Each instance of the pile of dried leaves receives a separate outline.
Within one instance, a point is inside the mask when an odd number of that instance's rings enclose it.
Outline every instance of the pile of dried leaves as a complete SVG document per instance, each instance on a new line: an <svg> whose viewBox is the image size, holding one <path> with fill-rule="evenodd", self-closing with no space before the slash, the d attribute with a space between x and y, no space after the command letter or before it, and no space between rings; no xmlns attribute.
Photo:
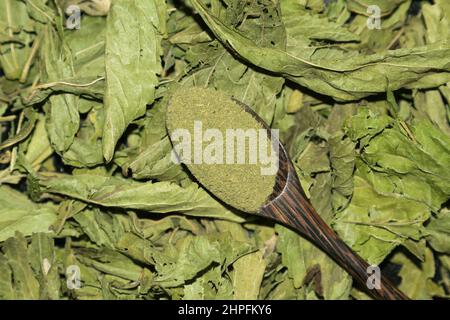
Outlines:
<svg viewBox="0 0 450 320"><path fill-rule="evenodd" d="M448 297L450 288L450 111L450 1L446 0L122 0L1 0L0 11L0 299L217 299L353 299L369 298L353 287L351 278L327 256L292 231L272 222L226 209L188 176L184 168L170 161L171 145L163 125L168 95L181 86L202 86L220 89L253 107L272 127L279 129L308 195L321 215L355 251L390 275L411 298Z"/></svg>

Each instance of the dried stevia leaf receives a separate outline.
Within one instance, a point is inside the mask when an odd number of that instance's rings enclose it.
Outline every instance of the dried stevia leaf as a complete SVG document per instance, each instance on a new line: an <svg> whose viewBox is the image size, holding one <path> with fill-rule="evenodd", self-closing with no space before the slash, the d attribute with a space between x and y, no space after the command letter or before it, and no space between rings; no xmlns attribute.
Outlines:
<svg viewBox="0 0 450 320"><path fill-rule="evenodd" d="M105 64L106 69L105 110L105 120L103 132L103 154L107 162L112 159L116 143L132 120L144 115L146 104L152 103L154 99L154 89L158 82L157 74L161 71L160 56L162 52L160 47L162 22L165 17L159 13L158 7L165 7L161 0L147 1L126 1L120 0L113 2L107 18Z"/></svg>
<svg viewBox="0 0 450 320"><path fill-rule="evenodd" d="M3 74L9 79L16 80L20 79L28 58L31 52L30 44L32 41L33 22L27 13L27 6L24 2L15 0L5 0L0 3L0 62Z"/></svg>
<svg viewBox="0 0 450 320"><path fill-rule="evenodd" d="M50 141L56 152L63 152L67 150L73 142L73 140L79 128L80 117L78 111L79 96L68 93L59 93L50 96L44 107L47 119L47 130ZM58 32L48 25L43 30L44 35L43 40L41 58L45 61L42 78L48 83L57 82L61 79L74 76L73 71L72 56L65 48L65 44L57 33Z"/></svg>
<svg viewBox="0 0 450 320"><path fill-rule="evenodd" d="M447 148L450 144L448 137L426 122L419 122L410 127L410 136L399 126L389 127L389 118L383 117L362 108L349 127L349 135L360 140L363 147L361 157L364 161L357 161L357 170L354 177L354 193L349 207L337 215L335 225L340 234L363 256L371 262L378 263L396 246L403 243L409 238L418 241L422 236L422 225L430 216L432 211L436 211L449 196L448 182L450 178L446 169L450 163L449 152ZM357 120L364 120L371 123L372 133L367 133L363 136L364 125ZM434 132L433 139L429 139L425 132Z"/></svg>
<svg viewBox="0 0 450 320"><path fill-rule="evenodd" d="M264 252L260 251L256 251L240 258L233 264L234 271L233 278L234 299L247 300L254 300L258 299L260 289L267 263L266 259L264 259Z"/></svg>
<svg viewBox="0 0 450 320"><path fill-rule="evenodd" d="M7 186L0 186L0 241L4 241L10 237L14 236L15 232L19 232L26 236L28 236L36 232L50 232L49 228L56 220L57 216L54 208L50 205L41 205L34 203L25 195Z"/></svg>
<svg viewBox="0 0 450 320"><path fill-rule="evenodd" d="M59 299L60 297L61 283L58 270L60 261L58 262L55 250L54 241L48 234L42 233L34 233L32 236L32 241L28 248L28 253L31 266L38 280L40 287L40 299Z"/></svg>
<svg viewBox="0 0 450 320"><path fill-rule="evenodd" d="M438 213L436 217L433 217L429 224L427 225L426 229L427 239L432 248L438 252L449 254L450 250L450 212L448 209L444 209Z"/></svg>
<svg viewBox="0 0 450 320"><path fill-rule="evenodd" d="M250 39L232 27L226 25L218 18L212 14L197 0L191 1L213 33L226 45L237 52L242 59L268 71L281 75L299 84L322 94L331 96L339 100L356 100L375 93L384 92L388 89L395 90L402 87L411 88L424 88L438 86L450 81L449 62L450 45L446 42L440 43L426 47L410 49L401 49L383 54L366 55L368 56L346 53L344 58L344 51L332 49L325 54L320 54L317 58L309 53L294 55L287 51L266 47L259 47Z"/></svg>
<svg viewBox="0 0 450 320"><path fill-rule="evenodd" d="M413 299L428 300L435 296L444 296L444 290L435 282L433 280L436 271L435 266L435 259L431 250L427 248L425 256L425 259L419 266L415 264L413 260L405 254L397 253L392 259L393 263L398 263L402 265L402 269L399 274L402 279L402 283L400 287L407 295Z"/></svg>
<svg viewBox="0 0 450 320"><path fill-rule="evenodd" d="M29 257L27 251L27 240L19 233L14 237L10 238L5 241L2 248L3 256L3 262L6 259L8 265L11 271L9 281L10 279L13 289L14 296L11 299L28 300L32 299L37 300L40 296L40 288L39 283L35 276L31 267ZM8 280L8 277L2 281Z"/></svg>
<svg viewBox="0 0 450 320"><path fill-rule="evenodd" d="M167 182L159 182L155 183L147 182L139 182L127 180L115 177L108 177L89 174L70 175L58 174L53 174L46 176L40 176L39 181L44 190L48 192L64 195L76 199L107 207L116 207L141 210L164 213L177 211L191 215L215 217L235 221L241 221L244 220L227 209L196 184L192 183L185 187L181 187L175 183Z"/></svg>

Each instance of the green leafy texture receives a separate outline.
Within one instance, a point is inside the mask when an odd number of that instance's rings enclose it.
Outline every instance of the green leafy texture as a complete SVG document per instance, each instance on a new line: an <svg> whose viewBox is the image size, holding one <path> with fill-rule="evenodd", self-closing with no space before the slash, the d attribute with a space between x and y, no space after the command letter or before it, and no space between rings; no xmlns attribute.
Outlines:
<svg viewBox="0 0 450 320"><path fill-rule="evenodd" d="M27 243L24 237L20 235L16 236L17 237L7 239L4 243L2 249L5 260L6 259L11 271L9 275L10 280L12 280L12 285L14 289L14 299L24 299L28 300L33 299L39 299L39 291L40 289L38 280L36 279L32 269L29 264L29 259L27 251ZM7 272L5 276L9 276Z"/></svg>
<svg viewBox="0 0 450 320"><path fill-rule="evenodd" d="M24 112L24 114L27 119L27 121L14 136L10 137L0 144L0 150L10 147L22 141L28 137L31 133L32 132L37 119L37 114L32 110L29 109Z"/></svg>
<svg viewBox="0 0 450 320"><path fill-rule="evenodd" d="M373 262L398 266L382 270L398 281L401 289L414 298L448 298L450 287L448 173L450 99L448 47L450 2L446 0L332 0L271 1L207 0L203 11L197 1L158 1L2 0L0 4L0 167L0 299L232 299L239 297L266 299L369 299L331 259L293 231L277 226L271 221L253 216L238 216L224 208L195 184L185 168L170 161L171 146L165 127L166 105L174 90L196 86L220 90L251 106L272 128L278 128L305 191L320 215L354 248ZM120 15L120 22L134 30L118 41L118 83L133 84L124 91L109 91L110 99L143 103L135 109L123 111L130 119L112 147L112 161L105 161L103 149L107 80L106 66L115 58L106 53L108 38L120 39L121 33L107 34L117 26L109 23L110 4L135 8ZM82 9L81 29L67 29L65 9L73 3ZM378 5L382 11L381 29L368 29L369 5ZM69 267L80 267L82 288L70 289ZM110 116L118 123L122 121L121 112Z"/></svg>
<svg viewBox="0 0 450 320"><path fill-rule="evenodd" d="M450 28L450 15L449 10L450 8L449 3L444 0L436 0L433 4L423 3L422 7L423 17L425 23L427 34L426 32L427 42L432 43L444 40L448 40L450 37L449 26Z"/></svg>
<svg viewBox="0 0 450 320"><path fill-rule="evenodd" d="M157 262L156 267L159 275L155 279L156 283L171 287L178 286L188 280L192 279L198 273L215 263L221 264L233 262L236 258L248 251L249 247L246 243L240 243L236 241L231 242L227 239L227 235L221 235L215 239L211 237L187 237L181 240L178 254L171 256L166 255L162 258L160 253L156 255Z"/></svg>
<svg viewBox="0 0 450 320"><path fill-rule="evenodd" d="M351 286L351 278L332 260L324 253L294 232L285 228L277 227L279 235L279 242L276 247L281 254L283 265L287 267L289 276L292 279L294 288L301 289L304 294L310 295L310 298L317 299L320 295L326 299L348 299ZM317 275L311 279L306 278L311 275Z"/></svg>
<svg viewBox="0 0 450 320"><path fill-rule="evenodd" d="M12 271L7 259L1 252L0 255L0 299L5 300L11 300L15 299L15 295L13 282L12 277Z"/></svg>
<svg viewBox="0 0 450 320"><path fill-rule="evenodd" d="M101 285L99 279L101 273L96 270L92 268L87 267L79 261L77 252L71 248L70 244L63 249L58 252L58 258L62 261L63 267L65 271L65 284L64 289L67 290L70 295L77 299L83 300L86 299L102 299L103 295L101 291ZM68 272L69 268L79 268L79 273L81 280L79 289L71 289L67 288L67 280L71 281L73 274Z"/></svg>
<svg viewBox="0 0 450 320"><path fill-rule="evenodd" d="M73 5L77 5L81 11L82 11L88 15L95 16L103 16L107 14L109 10L111 5L111 1L110 0L106 1L91 1L69 0L63 0L60 4L61 8L65 10L70 6Z"/></svg>
<svg viewBox="0 0 450 320"><path fill-rule="evenodd" d="M90 107L94 106L87 115L86 119L82 120L80 128L72 144L68 150L64 152L62 158L65 163L74 167L90 167L101 164L103 163L102 144L101 139L103 130L104 111L100 107L98 103L92 102L87 105Z"/></svg>
<svg viewBox="0 0 450 320"><path fill-rule="evenodd" d="M418 240L422 237L422 225L430 216L431 210L436 210L450 197L448 169L450 158L448 137L436 128L425 122L419 122L410 126L410 136L389 118L367 109L360 109L359 113L349 122L347 132L354 141L359 141L362 149L361 160L357 161L354 183L354 192L350 205L343 211L337 214L334 223L335 227L342 237L357 251L371 263L380 263L393 248L409 239ZM361 128L370 128L369 132ZM432 137L427 134L433 132Z"/></svg>
<svg viewBox="0 0 450 320"><path fill-rule="evenodd" d="M105 55L106 77L106 85L104 101L105 105L105 120L103 132L103 154L107 162L112 159L116 143L131 122L145 113L146 104L153 102L154 98L154 90L158 82L157 74L161 71L160 57L161 53L160 43L161 39L161 21L165 17L160 15L158 8L165 6L161 0L147 1L130 1L120 0L114 1L108 14L106 30L106 51Z"/></svg>
<svg viewBox="0 0 450 320"><path fill-rule="evenodd" d="M243 64L215 40L207 38L203 41L197 40L205 34L203 30L195 28L189 28L180 30L170 38L171 42L187 52L183 58L189 63L186 68L187 76L183 77L181 81L183 86L211 86L226 92L247 105L260 115L266 122L271 123L274 116L276 96L280 91L284 81L282 77L277 77L261 72L256 68ZM227 9L220 1L214 1L214 10L218 12L232 25L239 25L239 29L260 45L280 48L284 48L286 44L285 30L282 23L279 5L270 1L263 1L246 3L237 1L229 1ZM247 19L248 16L256 16L260 19ZM188 39L186 33L190 34Z"/></svg>
<svg viewBox="0 0 450 320"><path fill-rule="evenodd" d="M394 263L402 264L402 268L399 274L402 280L399 288L409 297L413 299L422 300L430 299L436 296L443 296L444 292L443 288L439 287L433 280L436 271L435 268L435 261L431 250L427 248L424 262L418 264L410 257L402 253L398 253L390 260Z"/></svg>
<svg viewBox="0 0 450 320"><path fill-rule="evenodd" d="M66 94L63 93L50 96L44 107L47 119L47 131L51 143L56 152L60 153L68 149L73 142L73 140L79 128L80 117L78 111L79 97L73 94ZM41 59L45 61L43 68L42 80L48 82L56 82L67 77L73 76L73 67L71 54L60 35L50 26L46 26L44 29L43 43L41 48Z"/></svg>
<svg viewBox="0 0 450 320"><path fill-rule="evenodd" d="M447 169L450 164L450 138L437 128L425 121L415 121L408 130L394 123L388 118L366 109L361 109L358 115L353 119L347 133L356 141L356 137L361 137L361 141L365 144L370 143L363 148L362 158L369 167L376 171L376 178L373 182L374 186L381 191L396 193L410 199L421 201L435 211L439 209L442 203L450 197L450 174ZM379 135L362 137L362 131L358 129L363 122L375 132L379 132Z"/></svg>
<svg viewBox="0 0 450 320"><path fill-rule="evenodd" d="M190 284L184 286L183 299L188 300L211 300L215 299L222 300L229 300L233 298L233 288L229 279L229 278L223 276L221 266L215 266L217 267L212 267L206 272L200 276L196 278L194 282Z"/></svg>
<svg viewBox="0 0 450 320"><path fill-rule="evenodd" d="M375 5L379 7L381 12L380 12L383 16L388 14L395 10L399 5L403 3L408 2L408 0L393 0L389 1L385 0L349 0L347 5L349 10L354 12L363 14L367 14L367 8L370 6Z"/></svg>
<svg viewBox="0 0 450 320"><path fill-rule="evenodd" d="M437 217L431 219L430 223L426 226L427 240L433 249L439 252L450 254L450 211L447 209L442 209L437 215Z"/></svg>
<svg viewBox="0 0 450 320"><path fill-rule="evenodd" d="M264 272L268 263L264 258L264 252L260 251L256 251L240 258L233 264L233 289L234 287L233 295L234 299L241 300L254 300L258 299L261 285L264 276Z"/></svg>
<svg viewBox="0 0 450 320"><path fill-rule="evenodd" d="M45 119L43 115L40 115L38 119L35 127L31 137L24 156L24 160L32 169L37 171L41 166L44 161L52 155L53 151L50 144L45 126Z"/></svg>
<svg viewBox="0 0 450 320"><path fill-rule="evenodd" d="M117 243L124 233L124 226L120 222L119 216L111 216L98 210L93 210L87 209L78 213L73 217L83 231L90 239L94 243L101 247L114 248Z"/></svg>
<svg viewBox="0 0 450 320"><path fill-rule="evenodd" d="M147 220L138 219L136 215L131 214L131 220L138 233L144 238L153 241L158 241L161 235L172 230L183 230L193 234L201 234L203 230L202 225L197 221L185 216L181 216L173 215L160 219L156 220L152 220L146 219ZM224 223L226 221L217 220Z"/></svg>
<svg viewBox="0 0 450 320"><path fill-rule="evenodd" d="M166 102L164 99L162 103L156 104L151 110L147 112L147 117L143 122L142 128L134 133L129 135L127 141L127 148L117 152L114 159L115 163L121 166L126 176L129 171L134 179L151 179L180 181L187 178L186 172L182 168L180 164L177 164L172 161L172 145L169 139L165 125L166 121Z"/></svg>
<svg viewBox="0 0 450 320"><path fill-rule="evenodd" d="M304 263L301 258L300 252L292 248L299 248L301 239L296 233L285 228L278 227L278 231L280 238L277 244L277 248L282 255L282 259L283 265L287 266L291 277L293 281L294 286L298 288L302 285L304 277L306 276L306 270Z"/></svg>
<svg viewBox="0 0 450 320"><path fill-rule="evenodd" d="M34 105L44 101L54 93L69 93L77 95L82 95L94 99L102 99L104 92L104 76L86 76L88 77L80 76L69 76L67 77L58 77L58 81L51 82L42 84L38 86L30 88L22 93L20 102L17 102L17 105L23 107ZM80 106L77 107L81 110Z"/></svg>
<svg viewBox="0 0 450 320"><path fill-rule="evenodd" d="M40 287L40 299L60 299L60 287L61 285L58 268L58 263L55 251L53 239L48 234L42 233L34 233L32 236L32 241L28 249L28 254L31 266L38 280Z"/></svg>
<svg viewBox="0 0 450 320"><path fill-rule="evenodd" d="M5 75L9 79L19 79L21 76L30 54L31 50L30 45L33 39L31 33L33 30L33 23L27 13L27 7L25 3L15 0L5 0L0 3L0 64Z"/></svg>
<svg viewBox="0 0 450 320"><path fill-rule="evenodd" d="M54 13L47 4L48 0L22 0L27 6L27 11L29 16L33 19L39 22L44 23L49 23L53 22L55 18L55 14Z"/></svg>
<svg viewBox="0 0 450 320"><path fill-rule="evenodd" d="M388 6L395 2L399 2L398 6L394 6L389 8L378 7L382 10L386 10L380 12L380 28L368 28L368 23L374 24L377 12L373 8L366 7L363 12L357 12L357 14L350 24L349 29L360 36L361 41L353 46L367 53L373 53L395 48L399 39L402 35L404 31L408 26L408 12L411 5L411 0L402 0L398 1L383 2L383 5ZM376 5L374 2L369 5Z"/></svg>
<svg viewBox="0 0 450 320"><path fill-rule="evenodd" d="M86 266L91 267L103 273L116 276L125 279L125 280L138 281L143 270L130 259L116 251L108 249L103 249L101 250L82 250L78 256L79 261Z"/></svg>
<svg viewBox="0 0 450 320"><path fill-rule="evenodd" d="M428 90L423 92L421 91L417 92L414 98L414 105L418 110L416 114L415 113L416 118L422 119L420 118L428 119L432 122L441 130L445 133L450 136L450 125L447 116L447 107L445 102L439 90Z"/></svg>
<svg viewBox="0 0 450 320"><path fill-rule="evenodd" d="M425 204L395 195L379 191L372 185L379 181L375 173L363 165L358 164L354 179L354 193L349 206L343 211L337 214L334 227L350 246L371 263L378 264L398 245L404 243L409 237L417 241L421 236L420 227L429 217L430 213L429 209Z"/></svg>
<svg viewBox="0 0 450 320"><path fill-rule="evenodd" d="M221 263L220 248L218 242L210 242L206 237L198 237L194 238L188 238L181 244L181 248L179 256L173 257L167 257L163 263L156 266L159 275L154 281L159 282L168 286L177 286L195 277L195 275L208 267L214 262Z"/></svg>
<svg viewBox="0 0 450 320"><path fill-rule="evenodd" d="M344 138L340 135L335 135L329 140L330 144L330 161L332 173L332 206L335 211L339 211L347 206L353 193L353 181L352 177L354 172L355 164L355 157L354 144L350 139Z"/></svg>
<svg viewBox="0 0 450 320"><path fill-rule="evenodd" d="M105 48L105 39L106 19L96 19L86 16L82 16L80 23L84 27L73 31L65 30L61 39L56 39L54 46L60 45L63 49L63 60L66 60L66 64L60 63L61 67L55 67L47 72L51 73L47 82L30 88L21 94L21 99L20 103L24 106L29 106L44 101L52 94L65 92L77 95L81 95L95 99L102 99L104 94L105 86L105 64L104 60ZM44 47L49 45L50 40L47 40L44 35ZM45 54L50 56L52 53L46 52ZM82 102L77 102L79 107Z"/></svg>
<svg viewBox="0 0 450 320"><path fill-rule="evenodd" d="M52 79L41 85L31 87L22 94L20 103L25 106L32 105L44 101L52 94L64 92L79 95L96 99L102 99L105 91L105 41L106 19L97 19L87 16L82 16L80 23L84 27L73 31L65 30L62 40L64 50L63 59L69 63L63 66L57 70L63 71L56 75L54 71L50 71ZM44 37L44 46L48 45L49 40ZM80 105L82 101L77 103L81 113ZM59 44L62 39L56 39Z"/></svg>
<svg viewBox="0 0 450 320"><path fill-rule="evenodd" d="M185 188L171 182L144 183L127 180L115 177L108 177L89 174L71 175L57 174L53 174L49 176L40 176L40 185L48 192L55 193L68 196L72 198L107 207L117 207L164 213L178 211L186 214L220 218L235 221L242 221L243 219L226 209L209 195L207 192L200 188L193 182Z"/></svg>
<svg viewBox="0 0 450 320"><path fill-rule="evenodd" d="M401 87L412 88L423 88L435 86L448 82L450 78L448 57L450 48L447 42L420 48L410 49L401 49L384 54L378 54L366 56L353 54L350 58L348 53L343 60L343 52L320 53L313 56L301 55L294 55L286 51L273 48L257 46L253 41L231 27L226 25L209 11L197 0L192 0L192 3L214 34L225 44L237 52L243 59L268 71L279 74L299 84L322 94L331 96L339 100L355 100L378 92L384 92L387 88L394 90Z"/></svg>
<svg viewBox="0 0 450 320"><path fill-rule="evenodd" d="M28 236L36 232L50 232L49 228L56 220L57 216L54 208L50 205L41 205L34 203L23 194L7 186L0 186L0 241L3 241L10 237L14 236L15 232L19 232L26 236Z"/></svg>
<svg viewBox="0 0 450 320"><path fill-rule="evenodd" d="M346 28L330 20L326 17L315 14L306 9L306 5L294 1L284 0L280 2L282 16L282 20L287 32L287 51L292 52L300 52L303 50L312 50L308 47L312 45L315 40L319 40L335 42L344 42L359 41L359 36L351 32ZM300 19L301 23L298 23Z"/></svg>
<svg viewBox="0 0 450 320"><path fill-rule="evenodd" d="M80 78L97 77L105 77L105 47L106 25L106 19L83 16L80 22L80 29L65 33L65 40L72 53L74 70L76 76Z"/></svg>
<svg viewBox="0 0 450 320"><path fill-rule="evenodd" d="M448 288L450 288L450 256L448 255L442 255L439 257L439 261L441 264L440 271L443 280L441 281L443 289L444 287L447 293L448 292Z"/></svg>

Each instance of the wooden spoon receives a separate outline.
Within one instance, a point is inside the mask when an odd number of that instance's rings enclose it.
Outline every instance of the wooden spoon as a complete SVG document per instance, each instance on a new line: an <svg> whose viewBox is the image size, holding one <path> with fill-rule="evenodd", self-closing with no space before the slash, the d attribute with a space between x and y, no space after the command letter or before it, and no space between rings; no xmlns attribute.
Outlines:
<svg viewBox="0 0 450 320"><path fill-rule="evenodd" d="M284 147L281 142L275 141L279 146L279 166L273 193L269 197L268 202L264 204L256 214L269 218L292 228L327 254L332 258L359 283L360 287L375 299L392 300L405 300L409 298L392 284L389 280L380 274L380 288L368 289L367 282L369 276L368 272L370 265L341 240L337 234L329 227L316 211L307 198L300 185L299 180L293 165ZM237 104L241 106L266 128L270 135L270 129L265 123L250 107L235 99L233 99Z"/></svg>

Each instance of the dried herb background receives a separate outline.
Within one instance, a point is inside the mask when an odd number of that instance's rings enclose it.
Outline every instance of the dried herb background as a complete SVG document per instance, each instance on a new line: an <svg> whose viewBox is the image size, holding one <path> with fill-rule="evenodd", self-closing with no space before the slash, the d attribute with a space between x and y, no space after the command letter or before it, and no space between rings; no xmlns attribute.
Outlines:
<svg viewBox="0 0 450 320"><path fill-rule="evenodd" d="M0 13L0 299L369 299L352 285L352 279L329 258L297 234L281 226L225 208L192 180L182 167L170 161L171 146L164 125L167 97L179 87L201 86L220 89L251 106L271 126L279 129L308 195L321 215L355 251L390 275L407 295L414 299L449 298L450 291L450 4L449 0L173 0L48 0L1 0ZM380 8L381 29L368 28L369 6ZM74 8L82 12L77 29L66 27L75 21Z"/></svg>

